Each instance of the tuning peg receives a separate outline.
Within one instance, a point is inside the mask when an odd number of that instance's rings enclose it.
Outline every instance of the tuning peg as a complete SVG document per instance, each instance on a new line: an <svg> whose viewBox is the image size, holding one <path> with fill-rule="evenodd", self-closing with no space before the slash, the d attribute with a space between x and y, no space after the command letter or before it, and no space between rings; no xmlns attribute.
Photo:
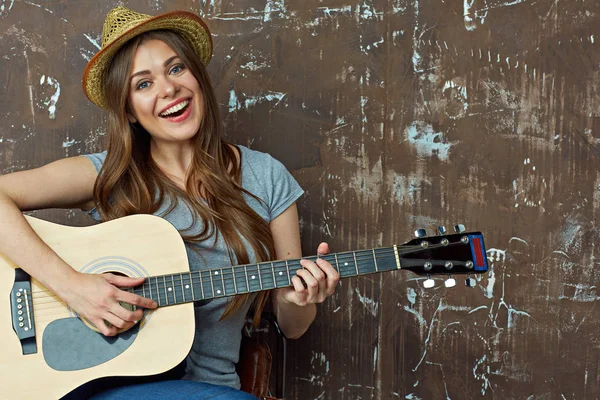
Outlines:
<svg viewBox="0 0 600 400"><path fill-rule="evenodd" d="M456 233L462 233L466 231L466 229L464 225L462 224L458 224L454 226L454 229Z"/></svg>
<svg viewBox="0 0 600 400"><path fill-rule="evenodd" d="M476 281L473 277L472 279L469 273L465 282L465 285L468 287L472 287L472 288L476 286Z"/></svg>
<svg viewBox="0 0 600 400"><path fill-rule="evenodd" d="M441 235L445 235L447 231L445 227L443 226L439 226L437 229L437 230L440 236Z"/></svg>
<svg viewBox="0 0 600 400"><path fill-rule="evenodd" d="M414 233L417 238L421 238L427 236L427 234L426 230L421 228L422 229L417 229Z"/></svg>
<svg viewBox="0 0 600 400"><path fill-rule="evenodd" d="M435 281L433 279L429 278L423 282L423 287L427 289L433 288L435 285Z"/></svg>
<svg viewBox="0 0 600 400"><path fill-rule="evenodd" d="M456 284L456 280L449 275L448 274L448 279L445 280L444 285L447 288L451 288L455 286Z"/></svg>

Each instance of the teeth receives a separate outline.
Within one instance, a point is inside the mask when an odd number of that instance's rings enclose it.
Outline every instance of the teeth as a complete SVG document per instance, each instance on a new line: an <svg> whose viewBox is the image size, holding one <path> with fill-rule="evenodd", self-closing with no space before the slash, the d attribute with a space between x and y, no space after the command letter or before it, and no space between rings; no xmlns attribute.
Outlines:
<svg viewBox="0 0 600 400"><path fill-rule="evenodd" d="M168 109L159 115L162 116L166 116L174 113L186 107L189 103L188 99Z"/></svg>

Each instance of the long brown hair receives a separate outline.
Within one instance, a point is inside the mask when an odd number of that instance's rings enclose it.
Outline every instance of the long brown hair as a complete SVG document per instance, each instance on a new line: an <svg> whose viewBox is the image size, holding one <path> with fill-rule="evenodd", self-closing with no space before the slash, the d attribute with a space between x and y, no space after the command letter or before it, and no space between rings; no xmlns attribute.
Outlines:
<svg viewBox="0 0 600 400"><path fill-rule="evenodd" d="M187 42L173 31L159 30L144 33L132 39L121 48L111 63L105 85L108 108L108 147L107 156L94 187L94 197L103 221L134 214L154 214L165 200L170 200L169 212L181 201L191 208L195 223L199 217L203 224L203 230L195 236L180 232L184 240L191 244L222 236L227 246L231 263L243 264L271 260L275 254L273 239L268 224L244 200L243 193L255 197L241 187L241 166L236 157L234 148L221 138L221 126L218 105L207 71ZM199 83L204 99L203 118L198 132L194 138L194 152L185 183L185 191L177 186L158 166L153 160L150 153L150 134L139 124L130 124L127 118L130 73L134 54L141 43L152 39L161 40L172 48ZM234 296L221 318L231 315L248 300L249 294ZM268 298L268 292L260 292L255 301L255 325L260 319L260 314ZM244 241L253 249L256 260L250 260Z"/></svg>

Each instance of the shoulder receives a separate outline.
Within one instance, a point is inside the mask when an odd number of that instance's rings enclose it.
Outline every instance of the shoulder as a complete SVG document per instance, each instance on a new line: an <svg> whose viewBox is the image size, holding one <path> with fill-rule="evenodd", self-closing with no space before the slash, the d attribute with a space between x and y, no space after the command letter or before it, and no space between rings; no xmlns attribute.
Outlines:
<svg viewBox="0 0 600 400"><path fill-rule="evenodd" d="M104 151L99 153L86 154L82 156L85 157L90 160L96 169L96 172L100 170L105 160L107 155L107 151Z"/></svg>

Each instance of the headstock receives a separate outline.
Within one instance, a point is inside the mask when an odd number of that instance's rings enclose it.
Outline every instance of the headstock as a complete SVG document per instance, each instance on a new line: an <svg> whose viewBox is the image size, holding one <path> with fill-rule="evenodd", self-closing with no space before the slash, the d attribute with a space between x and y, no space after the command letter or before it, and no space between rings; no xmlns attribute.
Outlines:
<svg viewBox="0 0 600 400"><path fill-rule="evenodd" d="M447 234L446 228L442 226L437 228L437 235L428 235L425 229L419 229L415 231L416 238L398 247L401 269L407 269L417 274L428 276L422 285L426 288L431 288L435 285L435 281L431 279L431 275L448 275L444 286L449 287L455 286L456 282L452 275L463 274L467 275L465 283L468 287L475 287L475 279L471 277L472 274L481 273L488 271L488 266L483 236L480 232L467 232L464 224L457 224L454 228L455 234Z"/></svg>

